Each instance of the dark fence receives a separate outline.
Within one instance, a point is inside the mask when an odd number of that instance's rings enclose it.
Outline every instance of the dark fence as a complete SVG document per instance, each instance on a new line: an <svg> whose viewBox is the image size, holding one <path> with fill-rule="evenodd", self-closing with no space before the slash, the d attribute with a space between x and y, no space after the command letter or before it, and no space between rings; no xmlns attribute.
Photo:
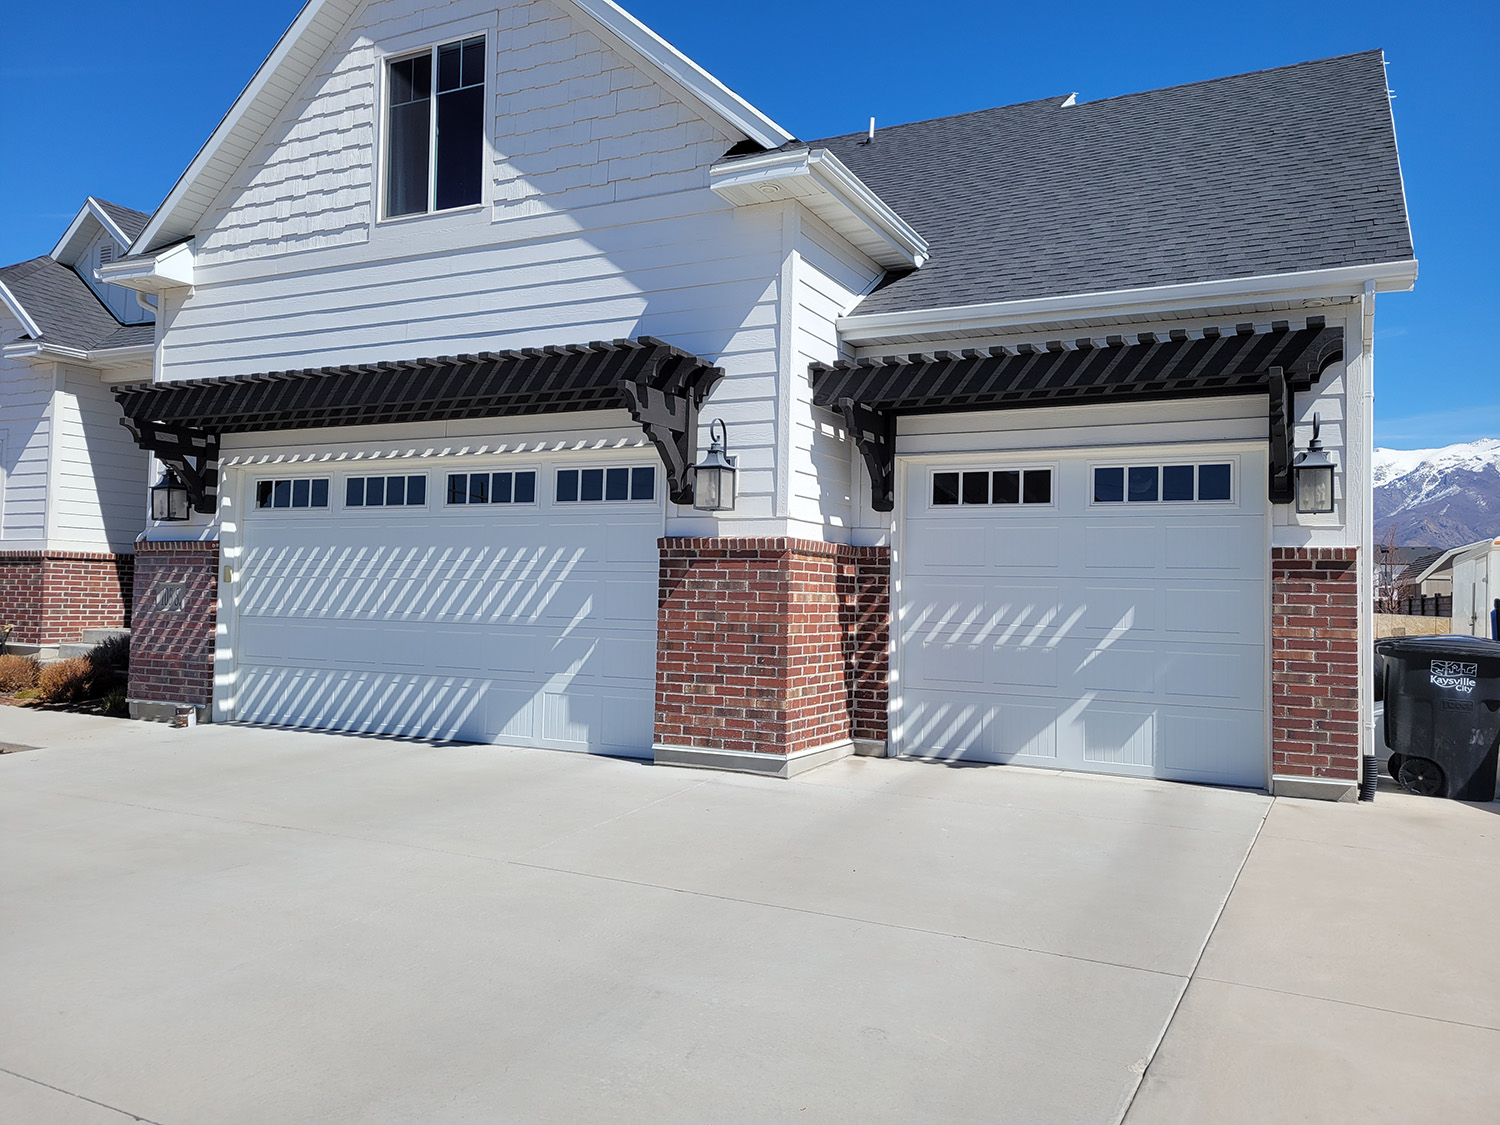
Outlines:
<svg viewBox="0 0 1500 1125"><path fill-rule="evenodd" d="M1435 594L1411 596L1399 599L1394 613L1415 616L1452 617L1452 595Z"/></svg>

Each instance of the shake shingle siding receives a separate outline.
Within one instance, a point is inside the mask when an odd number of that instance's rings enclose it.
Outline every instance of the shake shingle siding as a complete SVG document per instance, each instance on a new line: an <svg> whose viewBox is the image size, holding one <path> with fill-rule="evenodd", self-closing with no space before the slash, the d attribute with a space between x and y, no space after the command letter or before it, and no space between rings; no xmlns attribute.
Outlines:
<svg viewBox="0 0 1500 1125"><path fill-rule="evenodd" d="M832 151L930 242L933 257L922 269L891 283L860 303L859 314L889 312L1294 272L1409 259L1413 256L1381 51L1374 51L1066 107L1062 97L877 130L873 144L862 133L809 143Z"/></svg>

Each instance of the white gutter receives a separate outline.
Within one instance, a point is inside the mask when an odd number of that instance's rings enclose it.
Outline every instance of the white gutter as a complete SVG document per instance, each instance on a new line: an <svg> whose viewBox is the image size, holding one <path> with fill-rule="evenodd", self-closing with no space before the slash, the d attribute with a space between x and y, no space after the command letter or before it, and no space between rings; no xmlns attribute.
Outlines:
<svg viewBox="0 0 1500 1125"><path fill-rule="evenodd" d="M0 281L0 299L21 324L27 335L39 339L44 335L41 329L26 311L19 301L4 283Z"/></svg>
<svg viewBox="0 0 1500 1125"><path fill-rule="evenodd" d="M797 198L836 229L851 219L857 231L850 240L878 264L887 268L918 268L926 262L930 247L918 233L832 153L821 149L799 149L759 154L716 164L710 170L710 188L724 199L741 206Z"/></svg>
<svg viewBox="0 0 1500 1125"><path fill-rule="evenodd" d="M104 349L87 350L44 341L24 340L0 347L0 354L7 358L25 361L38 360L64 360L80 362L91 365L117 364L136 359L150 359L154 352L154 345L137 345Z"/></svg>
<svg viewBox="0 0 1500 1125"><path fill-rule="evenodd" d="M1410 291L1418 274L1416 260L1212 281L1096 292L945 308L861 315L857 311L838 320L838 330L844 343L854 345L887 337L929 333L974 334L1026 324L1083 317L1115 318L1142 312L1175 312L1219 305L1231 305L1313 297L1360 297L1369 281L1377 292Z"/></svg>

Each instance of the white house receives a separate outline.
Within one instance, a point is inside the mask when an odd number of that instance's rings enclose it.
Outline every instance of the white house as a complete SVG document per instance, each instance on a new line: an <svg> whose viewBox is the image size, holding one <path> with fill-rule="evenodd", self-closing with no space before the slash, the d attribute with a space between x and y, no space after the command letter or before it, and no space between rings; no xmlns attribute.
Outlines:
<svg viewBox="0 0 1500 1125"><path fill-rule="evenodd" d="M152 383L117 390L133 432L180 481L184 519L152 522L138 551L132 697L139 715L192 705L206 717L584 750L786 775L852 751L1020 763L1349 797L1370 745L1372 340L1377 293L1411 288L1416 272L1380 52L1365 53L1096 102L1061 97L816 141L800 141L607 0L311 0L136 240L101 277L159 298ZM695 469L720 418L739 472L732 510L695 509ZM1297 467L1318 418L1323 450Z"/></svg>
<svg viewBox="0 0 1500 1125"><path fill-rule="evenodd" d="M109 385L150 379L154 335L153 310L130 291L96 279L97 268L122 256L149 220L146 214L89 197L50 254L0 268L0 629L11 625L10 651L45 653L79 638L83 629L124 626L129 616L134 539L143 527L147 458L121 426L121 413Z"/></svg>

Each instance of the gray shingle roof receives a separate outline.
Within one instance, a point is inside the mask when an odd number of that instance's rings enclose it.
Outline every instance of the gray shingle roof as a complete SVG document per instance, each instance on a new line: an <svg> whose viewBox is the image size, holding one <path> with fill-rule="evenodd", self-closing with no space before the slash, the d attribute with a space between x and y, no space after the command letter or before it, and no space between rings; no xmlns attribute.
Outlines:
<svg viewBox="0 0 1500 1125"><path fill-rule="evenodd" d="M98 204L133 242L144 229L150 218L149 214L119 205L94 197Z"/></svg>
<svg viewBox="0 0 1500 1125"><path fill-rule="evenodd" d="M151 343L154 334L138 340L131 326L123 326L99 300L78 273L49 257L43 256L0 269L0 279L42 331L42 339L50 343L82 349L127 346L132 343ZM118 337L127 341L103 344ZM120 333L133 333L127 337L119 337ZM146 329L154 333L151 325L144 325Z"/></svg>
<svg viewBox="0 0 1500 1125"><path fill-rule="evenodd" d="M922 269L893 281L861 302L858 313L891 312L1408 260L1413 256L1381 51L1368 52L1070 106L1057 98L879 129L872 145L860 133L808 143L831 151L929 241L933 257Z"/></svg>

